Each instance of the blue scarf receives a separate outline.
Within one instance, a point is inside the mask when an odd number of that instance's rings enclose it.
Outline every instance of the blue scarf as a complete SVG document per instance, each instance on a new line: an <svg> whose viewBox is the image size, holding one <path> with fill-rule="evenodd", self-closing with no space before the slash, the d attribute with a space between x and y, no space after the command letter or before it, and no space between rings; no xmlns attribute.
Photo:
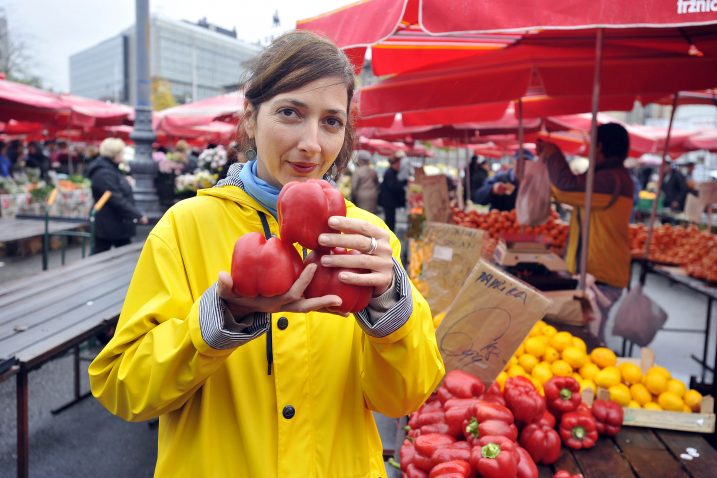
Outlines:
<svg viewBox="0 0 717 478"><path fill-rule="evenodd" d="M257 160L255 159L246 163L239 173L239 177L244 186L244 190L264 207L277 219L277 202L280 189L270 184L258 177L257 172Z"/></svg>

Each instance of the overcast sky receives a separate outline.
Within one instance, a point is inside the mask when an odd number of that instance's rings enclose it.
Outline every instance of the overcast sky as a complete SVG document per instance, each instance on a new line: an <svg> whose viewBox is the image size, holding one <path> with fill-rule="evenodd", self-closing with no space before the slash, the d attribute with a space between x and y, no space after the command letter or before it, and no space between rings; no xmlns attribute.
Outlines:
<svg viewBox="0 0 717 478"><path fill-rule="evenodd" d="M135 0L0 0L0 7L4 8L8 23L11 39L25 43L28 55L33 59L31 70L43 79L43 84L59 91L67 91L69 87L69 56L119 33L135 23ZM178 20L190 20L195 22L205 16L209 22L229 29L236 27L239 38L253 42L279 31L272 28L272 18L274 11L278 10L281 23L280 31L292 29L297 20L313 16L353 2L352 0L150 0L150 10Z"/></svg>

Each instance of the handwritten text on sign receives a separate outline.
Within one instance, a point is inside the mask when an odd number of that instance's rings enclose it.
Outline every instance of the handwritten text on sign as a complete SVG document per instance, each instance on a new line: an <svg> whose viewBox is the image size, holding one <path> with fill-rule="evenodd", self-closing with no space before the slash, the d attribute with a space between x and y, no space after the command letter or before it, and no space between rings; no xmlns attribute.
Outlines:
<svg viewBox="0 0 717 478"><path fill-rule="evenodd" d="M476 265L451 305L443 321L437 331L438 344L447 370L459 369L476 375L487 384L492 383L536 322L543 317L551 302L534 289L512 276L481 260Z"/></svg>

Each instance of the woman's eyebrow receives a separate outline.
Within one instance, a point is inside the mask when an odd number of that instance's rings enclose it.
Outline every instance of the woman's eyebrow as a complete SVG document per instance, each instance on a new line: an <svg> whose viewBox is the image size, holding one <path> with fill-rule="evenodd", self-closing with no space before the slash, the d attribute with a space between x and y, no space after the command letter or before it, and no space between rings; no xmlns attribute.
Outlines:
<svg viewBox="0 0 717 478"><path fill-rule="evenodd" d="M305 103L299 100L287 98L279 101L284 101L289 103L300 108L306 109L310 107ZM331 108L324 111L330 114L337 114L342 116L347 117L346 111L342 109L335 109Z"/></svg>

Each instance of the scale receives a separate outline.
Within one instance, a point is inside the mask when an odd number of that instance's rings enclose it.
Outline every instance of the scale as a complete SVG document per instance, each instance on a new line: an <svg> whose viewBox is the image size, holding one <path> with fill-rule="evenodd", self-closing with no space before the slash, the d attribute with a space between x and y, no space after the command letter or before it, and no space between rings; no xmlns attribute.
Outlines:
<svg viewBox="0 0 717 478"><path fill-rule="evenodd" d="M541 291L547 291L577 289L578 281L567 271L567 265L561 257L549 250L547 243L541 236L519 234L515 235L505 235L497 245L494 255L494 261L505 270Z"/></svg>

